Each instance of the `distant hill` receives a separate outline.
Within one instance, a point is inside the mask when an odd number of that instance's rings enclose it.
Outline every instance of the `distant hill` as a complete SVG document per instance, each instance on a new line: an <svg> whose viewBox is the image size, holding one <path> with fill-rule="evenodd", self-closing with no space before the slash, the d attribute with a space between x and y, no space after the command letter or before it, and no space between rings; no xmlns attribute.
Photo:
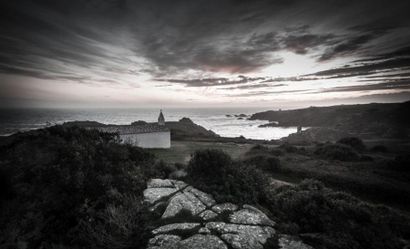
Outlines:
<svg viewBox="0 0 410 249"><path fill-rule="evenodd" d="M252 120L265 120L278 122L280 126L293 126L316 127L328 127L333 128L354 134L363 137L396 137L401 138L410 136L409 126L410 128L410 101L402 103L388 103L384 104L376 103L357 105L344 105L325 107L311 107L302 109L279 111L266 111L253 114L250 118Z"/></svg>
<svg viewBox="0 0 410 249"><path fill-rule="evenodd" d="M66 122L63 124L64 126L73 127L73 126L80 127L98 127L105 126L107 125L96 121L90 121L86 120L88 121L72 121Z"/></svg>
<svg viewBox="0 0 410 249"><path fill-rule="evenodd" d="M184 117L177 122L173 121L174 122L166 122L166 126L171 130L171 139L176 140L180 139L193 138L216 138L220 136L210 130L208 130L201 126L196 124L191 120L188 118Z"/></svg>
<svg viewBox="0 0 410 249"><path fill-rule="evenodd" d="M185 117L177 121L166 122L165 125L167 127L171 130L171 139L175 140L176 139L187 139L208 138L217 138L220 136L210 130L208 130L201 126L196 124L188 118ZM64 123L64 126L68 126L70 127L74 126L81 127L99 127L107 125L105 124L94 121L73 121ZM149 123L139 120L141 121L136 121L130 124L132 125L144 125Z"/></svg>

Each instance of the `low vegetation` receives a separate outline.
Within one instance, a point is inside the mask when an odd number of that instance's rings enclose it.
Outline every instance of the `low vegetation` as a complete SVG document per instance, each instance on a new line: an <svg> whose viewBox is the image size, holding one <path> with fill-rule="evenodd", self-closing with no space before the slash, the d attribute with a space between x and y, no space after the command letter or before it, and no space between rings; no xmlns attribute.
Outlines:
<svg viewBox="0 0 410 249"><path fill-rule="evenodd" d="M258 145L253 147L239 159L235 160L222 151L208 149L196 151L187 165L166 163L145 150L118 143L115 135L86 130L73 126L56 126L45 129L16 135L8 142L1 145L0 160L0 210L2 214L0 218L0 246L7 248L145 248L153 222L142 201L142 193L146 186L146 181L151 178L167 178L180 171L188 173L180 175L186 182L212 195L219 202L246 203L256 205L278 223L277 228L279 232L299 235L307 243L319 249L365 248L388 249L402 248L405 241L410 239L410 221L408 217L384 206L378 206L364 202L346 193L332 190L317 180L305 180L299 184L277 187L270 186L271 174L282 172L287 166L283 158L304 158L315 157L329 160L362 159L362 154L352 147L356 143L348 144L344 143L326 144L306 149L286 144L275 148ZM408 157L402 156L389 161L391 172L408 170Z"/></svg>
<svg viewBox="0 0 410 249"><path fill-rule="evenodd" d="M268 187L268 179L266 175L256 168L254 163L232 161L229 156L220 151L211 150L197 151L189 164L188 171L191 184L205 191L211 192L222 201L243 202L252 203L268 211L279 223L278 227L281 233L301 234L305 241L318 248L352 248L356 249L367 248L402 248L402 238L409 239L410 223L408 218L384 206L377 206L366 203L346 193L335 191L325 187L321 182L313 180L306 180L299 184L292 186L285 186L277 188ZM258 150L266 150L259 146Z"/></svg>
<svg viewBox="0 0 410 249"><path fill-rule="evenodd" d="M215 199L219 202L250 203L257 203L262 196L260 195L265 183L264 176L258 170L251 166L245 165L239 162L233 161L230 156L219 150L212 150L208 149L195 152L187 167L188 176L186 181L208 193L213 195Z"/></svg>
<svg viewBox="0 0 410 249"><path fill-rule="evenodd" d="M356 137L346 137L337 141L337 143L342 144L349 146L355 150L360 152L365 150L366 148L366 147L361 139Z"/></svg>
<svg viewBox="0 0 410 249"><path fill-rule="evenodd" d="M165 172L155 165L154 157L142 149L118 144L116 136L95 131L87 131L76 127L57 126L29 133L15 135L13 140L1 148L0 161L2 184L2 196L0 224L0 244L6 248L53 248L57 247L105 248L137 248L145 246L147 235L145 228L147 214L141 203L143 190L146 186L146 181L152 177L165 177Z"/></svg>
<svg viewBox="0 0 410 249"><path fill-rule="evenodd" d="M360 155L351 147L347 145L343 144L332 144L328 143L330 144L319 145L315 151L315 154L323 158L332 160L349 161L357 161L360 159Z"/></svg>
<svg viewBox="0 0 410 249"><path fill-rule="evenodd" d="M400 103L392 103L384 104L375 103L359 105L345 105L322 107L312 107L301 109L274 111L266 111L253 114L250 118L252 120L264 120L278 122L280 126L325 127L335 129L362 137L378 138L382 137L389 138L399 138L401 139L410 137L410 118L404 113L409 113L410 107L410 101Z"/></svg>
<svg viewBox="0 0 410 249"><path fill-rule="evenodd" d="M256 155L258 156L253 156L248 158L243 161L247 165L252 165L259 169L269 172L277 172L281 170L280 160L276 157L274 156L270 156Z"/></svg>
<svg viewBox="0 0 410 249"><path fill-rule="evenodd" d="M375 206L361 201L343 192L338 192L327 188L321 183L317 181L306 180L299 184L294 186L286 186L276 189L268 189L266 195L266 206L281 222L279 226L282 231L290 233L303 234L304 239L318 248L327 248L337 249L352 248L356 249L363 248L383 249L390 248L402 248L402 238L409 238L409 219L386 207L382 206Z"/></svg>

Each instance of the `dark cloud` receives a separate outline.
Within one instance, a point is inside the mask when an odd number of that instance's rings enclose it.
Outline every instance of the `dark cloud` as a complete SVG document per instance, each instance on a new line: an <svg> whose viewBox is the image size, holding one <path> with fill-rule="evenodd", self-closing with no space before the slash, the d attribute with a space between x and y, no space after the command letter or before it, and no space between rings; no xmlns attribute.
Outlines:
<svg viewBox="0 0 410 249"><path fill-rule="evenodd" d="M282 63L284 59L279 56L277 52L288 51L302 55L317 56L323 62L342 56L373 56L379 47L378 40L399 28L403 28L403 35L410 35L407 29L409 24L407 11L410 4L405 1L355 1L351 0L343 1L300 1L273 1L267 0L251 1L215 0L208 1L202 0L191 1L185 0L167 1L163 0L143 1L117 0L17 0L13 1L2 1L0 13L0 72L49 79L62 79L86 82L99 79L95 75L106 73L129 75L148 73L156 77L172 77L176 74L191 70L219 73L253 73L273 64ZM201 81L191 84L188 79L187 86L212 83ZM318 51L325 51L319 56Z"/></svg>
<svg viewBox="0 0 410 249"><path fill-rule="evenodd" d="M334 43L333 39L334 35L330 34L326 35L302 34L304 35L291 35L287 36L284 40L285 48L297 54L305 54L309 51L307 50L313 48L320 46L326 46Z"/></svg>
<svg viewBox="0 0 410 249"><path fill-rule="evenodd" d="M405 57L403 58L397 58L372 62L356 66L348 66L327 70L322 71L311 74L308 76L326 76L330 78L342 78L347 77L369 75L375 73L381 70L392 70L399 71L410 67L410 58Z"/></svg>
<svg viewBox="0 0 410 249"><path fill-rule="evenodd" d="M230 85L243 84L251 82L263 80L265 78L261 77L247 77L240 75L236 78L238 79L218 78L212 78L190 79L156 79L154 80L164 82L177 83L182 84L188 87L200 87L219 86Z"/></svg>
<svg viewBox="0 0 410 249"><path fill-rule="evenodd" d="M376 84L362 85L346 86L340 87L336 87L320 90L322 91L318 91L322 93L337 92L348 92L363 91L384 90L389 90L394 89L392 90L403 89L410 89L410 82L409 78L404 80L393 80L381 83Z"/></svg>
<svg viewBox="0 0 410 249"><path fill-rule="evenodd" d="M236 94L230 94L225 96L234 97L249 97L258 96L275 95L291 93L304 93L309 91L303 90L285 90L283 91L258 91L248 92Z"/></svg>
<svg viewBox="0 0 410 249"><path fill-rule="evenodd" d="M287 86L287 84L272 84L260 83L256 83L258 84L244 85L239 85L239 86L223 88L225 90L241 90L250 89L267 88L271 88L278 87Z"/></svg>
<svg viewBox="0 0 410 249"><path fill-rule="evenodd" d="M346 29L350 32L345 35L340 37L341 39L333 46L329 46L324 53L318 60L323 61L329 60L337 57L349 55L354 55L358 56L360 52L362 56L373 56L373 51L366 51L366 49L362 49L371 43L396 29L401 28L403 24L392 17L387 19L379 19L363 24L355 25Z"/></svg>

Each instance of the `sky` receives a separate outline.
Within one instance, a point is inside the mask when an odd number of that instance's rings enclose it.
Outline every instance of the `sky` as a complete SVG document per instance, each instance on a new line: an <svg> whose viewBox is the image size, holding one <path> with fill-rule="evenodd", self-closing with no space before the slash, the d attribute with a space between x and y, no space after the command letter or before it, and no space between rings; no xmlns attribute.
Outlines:
<svg viewBox="0 0 410 249"><path fill-rule="evenodd" d="M350 0L155 0L146 1L124 0L14 0L0 2L0 107L7 107L191 107L257 107L288 108L305 106L378 102L396 102L410 100L410 1Z"/></svg>

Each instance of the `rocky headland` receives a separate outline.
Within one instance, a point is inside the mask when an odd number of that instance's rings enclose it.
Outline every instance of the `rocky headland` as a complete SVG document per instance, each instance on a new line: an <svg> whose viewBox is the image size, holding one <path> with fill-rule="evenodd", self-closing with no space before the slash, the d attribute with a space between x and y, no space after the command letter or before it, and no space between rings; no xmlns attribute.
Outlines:
<svg viewBox="0 0 410 249"><path fill-rule="evenodd" d="M408 138L410 135L410 120L408 114L410 111L410 102L392 103L381 104L377 103L358 105L344 105L324 107L312 107L301 109L290 110L268 111L256 113L249 118L252 120L266 120L272 122L277 122L278 126L284 127L288 126L321 127L330 128L352 134L362 138L372 138L376 137L391 138Z"/></svg>
<svg viewBox="0 0 410 249"><path fill-rule="evenodd" d="M169 121L165 123L165 126L169 128L171 132L171 140L181 140L193 138L200 139L207 139L205 138L212 139L219 138L219 135L210 130L208 130L201 126L194 123L191 119L185 117L177 121ZM74 121L72 122L67 122L63 124L66 126L91 127L102 127L108 125L94 121ZM145 125L150 123L140 120L133 122L129 125ZM114 126L113 124L109 126Z"/></svg>

